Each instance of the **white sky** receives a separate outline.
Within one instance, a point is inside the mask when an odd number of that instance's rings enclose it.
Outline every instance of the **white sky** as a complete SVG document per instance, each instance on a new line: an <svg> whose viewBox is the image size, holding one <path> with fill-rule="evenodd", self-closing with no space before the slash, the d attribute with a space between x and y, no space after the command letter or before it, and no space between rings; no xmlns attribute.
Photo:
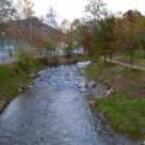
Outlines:
<svg viewBox="0 0 145 145"><path fill-rule="evenodd" d="M53 6L57 14L59 22L65 18L69 19L70 21L74 19L75 18L79 18L84 16L84 8L87 2L87 0L33 0L33 1L35 5L35 10L37 15L40 16L45 16L50 6ZM107 4L107 8L111 11L116 13L122 11L120 12L124 12L128 10L129 9L136 9L142 12L143 14L145 11L145 0L105 0L103 1Z"/></svg>

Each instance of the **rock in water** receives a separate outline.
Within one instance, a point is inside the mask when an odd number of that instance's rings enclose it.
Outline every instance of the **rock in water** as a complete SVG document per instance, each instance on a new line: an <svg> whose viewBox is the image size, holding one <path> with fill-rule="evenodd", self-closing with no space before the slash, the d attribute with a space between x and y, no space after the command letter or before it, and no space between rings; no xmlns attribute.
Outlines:
<svg viewBox="0 0 145 145"><path fill-rule="evenodd" d="M91 61L87 61L85 62L81 62L77 63L77 67L80 69L84 68L91 64Z"/></svg>
<svg viewBox="0 0 145 145"><path fill-rule="evenodd" d="M91 88L95 88L97 85L95 81L90 81L92 82L88 83L88 87Z"/></svg>

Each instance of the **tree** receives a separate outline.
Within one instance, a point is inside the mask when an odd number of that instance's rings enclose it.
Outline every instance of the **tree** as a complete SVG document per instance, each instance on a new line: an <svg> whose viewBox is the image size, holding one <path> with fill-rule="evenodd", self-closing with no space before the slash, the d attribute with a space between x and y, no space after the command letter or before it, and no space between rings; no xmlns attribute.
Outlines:
<svg viewBox="0 0 145 145"><path fill-rule="evenodd" d="M71 29L71 24L69 20L67 19L65 19L61 22L60 27L63 33L67 33L68 30Z"/></svg>
<svg viewBox="0 0 145 145"><path fill-rule="evenodd" d="M81 40L81 44L83 47L85 51L85 53L86 53L91 56L94 55L94 50L92 46L92 42L93 38L92 40L93 36L92 38L92 32L89 31L87 26L85 25L83 25L82 28L81 33L82 39Z"/></svg>
<svg viewBox="0 0 145 145"><path fill-rule="evenodd" d="M94 57L103 55L104 56L104 60L106 60L107 55L108 56L112 59L113 53L115 52L115 48L114 44L115 40L116 39L114 34L115 18L114 16L109 16L107 17L96 22L97 21L92 21L88 23L86 23L83 30L83 35L82 33L83 40L82 42L84 47L86 51L90 56L94 56Z"/></svg>
<svg viewBox="0 0 145 145"><path fill-rule="evenodd" d="M144 53L145 50L145 28L144 30L145 26L145 17L142 16L142 18L141 16L138 22L138 25L139 37L138 37L141 50L143 50L144 54L143 52L142 55L143 56L145 56L145 51Z"/></svg>
<svg viewBox="0 0 145 145"><path fill-rule="evenodd" d="M53 41L49 36L45 42L46 54L48 55L46 57L49 64L56 65L58 64L58 59L59 61L58 57L58 53L57 53L55 45Z"/></svg>
<svg viewBox="0 0 145 145"><path fill-rule="evenodd" d="M72 29L70 29L70 31L69 29L65 35L66 37L65 42L66 46L65 49L65 53L67 57L71 57L73 52L74 44L74 33Z"/></svg>
<svg viewBox="0 0 145 145"><path fill-rule="evenodd" d="M102 18L102 16L103 18L105 14L106 16L106 10L105 6L106 4L102 1L104 0L89 0L89 1L85 9L86 9L86 12L89 13L94 20L98 20Z"/></svg>
<svg viewBox="0 0 145 145"><path fill-rule="evenodd" d="M99 55L103 55L104 57L104 59L105 61L107 56L109 56L111 60L112 59L112 55L115 51L114 44L113 46L115 39L114 32L115 18L113 16L109 16L111 17L108 17L99 21L99 24L95 24L97 25L94 27L93 35L92 36L93 38L92 42L93 48L92 52L93 54L98 56Z"/></svg>
<svg viewBox="0 0 145 145"><path fill-rule="evenodd" d="M32 2L32 0L20 0L19 3L19 9L21 10L20 14L20 18L21 17L25 19L31 18L34 14L34 13L33 9L34 5Z"/></svg>
<svg viewBox="0 0 145 145"><path fill-rule="evenodd" d="M108 46L107 42L109 38L106 38L111 36L108 36L110 32L109 31L107 35L106 29L108 31L109 28L111 24L109 24L109 20L108 18L106 19L107 14L106 5L103 1L104 0L89 0L89 1L86 7L86 12L89 13L92 18L93 19L85 24L86 30L84 28L84 38L82 42L83 42L85 48L90 55L96 55L100 54L100 51L102 51L101 53L105 54L103 55L105 56L107 52L106 51L106 50Z"/></svg>
<svg viewBox="0 0 145 145"><path fill-rule="evenodd" d="M81 36L82 28L82 24L79 19L77 19L73 21L71 25L71 28L74 34L75 47L77 48L81 47Z"/></svg>
<svg viewBox="0 0 145 145"><path fill-rule="evenodd" d="M9 22L12 18L13 20L16 12L16 11L12 4L12 1L8 0L0 0L0 34L1 44L3 47L1 48L5 49L6 47L7 44L8 46L8 42L6 36L7 22ZM9 51L10 53L8 54L11 54L11 52ZM5 51L7 51L6 49Z"/></svg>
<svg viewBox="0 0 145 145"><path fill-rule="evenodd" d="M48 58L53 56L54 54L53 50L54 52L54 47L52 42L50 38L48 38L45 42L45 47L47 52L47 56Z"/></svg>
<svg viewBox="0 0 145 145"><path fill-rule="evenodd" d="M121 50L125 52L128 52L130 60L130 64L132 65L133 64L134 54L136 50L140 47L140 43L139 39L140 39L144 28L141 28L141 19L143 18L139 12L131 10L130 10L124 14L122 18L119 18L116 22L115 30L117 41L117 47Z"/></svg>
<svg viewBox="0 0 145 145"><path fill-rule="evenodd" d="M8 21L14 17L14 15L16 12L15 8L12 6L12 1L8 0L0 0L0 23L2 23Z"/></svg>
<svg viewBox="0 0 145 145"><path fill-rule="evenodd" d="M18 3L17 10L18 8L17 12L18 10L18 17L17 15L18 19L17 21L19 29L23 29L20 31L24 34L22 35L25 36L25 40L28 40L29 42L33 42L33 22L34 18L33 20L34 16L33 18L34 13L33 9L34 5L32 2L32 0L19 0ZM25 20L27 26L27 30L26 31L24 24L22 24L18 22L22 20L21 19ZM23 25L24 27L20 26ZM27 39L26 37L27 35Z"/></svg>
<svg viewBox="0 0 145 145"><path fill-rule="evenodd" d="M56 28L57 27L56 14L53 8L54 7L50 7L48 13L46 17L46 21L48 25L54 28Z"/></svg>
<svg viewBox="0 0 145 145"><path fill-rule="evenodd" d="M6 23L10 20L14 18L16 11L16 10L12 5L12 1L8 0L0 0L0 36L3 37L6 35L6 27L7 29Z"/></svg>

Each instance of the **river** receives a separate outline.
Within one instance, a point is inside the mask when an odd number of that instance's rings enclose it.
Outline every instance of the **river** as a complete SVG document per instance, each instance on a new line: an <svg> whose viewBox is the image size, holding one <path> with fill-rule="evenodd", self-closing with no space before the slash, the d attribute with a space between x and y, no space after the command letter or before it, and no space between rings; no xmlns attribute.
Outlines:
<svg viewBox="0 0 145 145"><path fill-rule="evenodd" d="M113 137L109 135L104 135L98 131L98 122L95 117L92 113L88 104L87 99L88 91L86 87L87 80L80 74L80 70L74 65L62 65L55 68L49 68L43 71L39 72L38 77L34 81L32 85L21 95L14 100L13 100L0 117L0 145L136 145L135 143L121 138L120 139Z"/></svg>

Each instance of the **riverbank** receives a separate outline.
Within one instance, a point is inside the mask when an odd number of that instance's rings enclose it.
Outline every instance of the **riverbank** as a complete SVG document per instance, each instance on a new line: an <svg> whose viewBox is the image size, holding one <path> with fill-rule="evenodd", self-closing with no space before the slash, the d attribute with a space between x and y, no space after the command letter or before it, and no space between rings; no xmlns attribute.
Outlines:
<svg viewBox="0 0 145 145"><path fill-rule="evenodd" d="M110 89L111 87L111 93L110 95L106 97L102 97L101 99L97 99L95 105L97 109L103 116L108 118L110 124L115 131L119 133L124 134L132 138L139 139L145 139L145 114L144 116L145 108L145 80L144 76L145 72L143 71L136 70L113 64L107 63L105 63L101 61L94 63L88 67L85 71L86 76L97 81L100 81L104 83Z"/></svg>
<svg viewBox="0 0 145 145"><path fill-rule="evenodd" d="M44 60L40 59L26 58L22 58L21 60L16 63L10 64L0 65L0 112L4 111L3 110L12 99L14 98L26 88L27 88L31 81L35 76L35 73L45 67L45 65L46 65Z"/></svg>

